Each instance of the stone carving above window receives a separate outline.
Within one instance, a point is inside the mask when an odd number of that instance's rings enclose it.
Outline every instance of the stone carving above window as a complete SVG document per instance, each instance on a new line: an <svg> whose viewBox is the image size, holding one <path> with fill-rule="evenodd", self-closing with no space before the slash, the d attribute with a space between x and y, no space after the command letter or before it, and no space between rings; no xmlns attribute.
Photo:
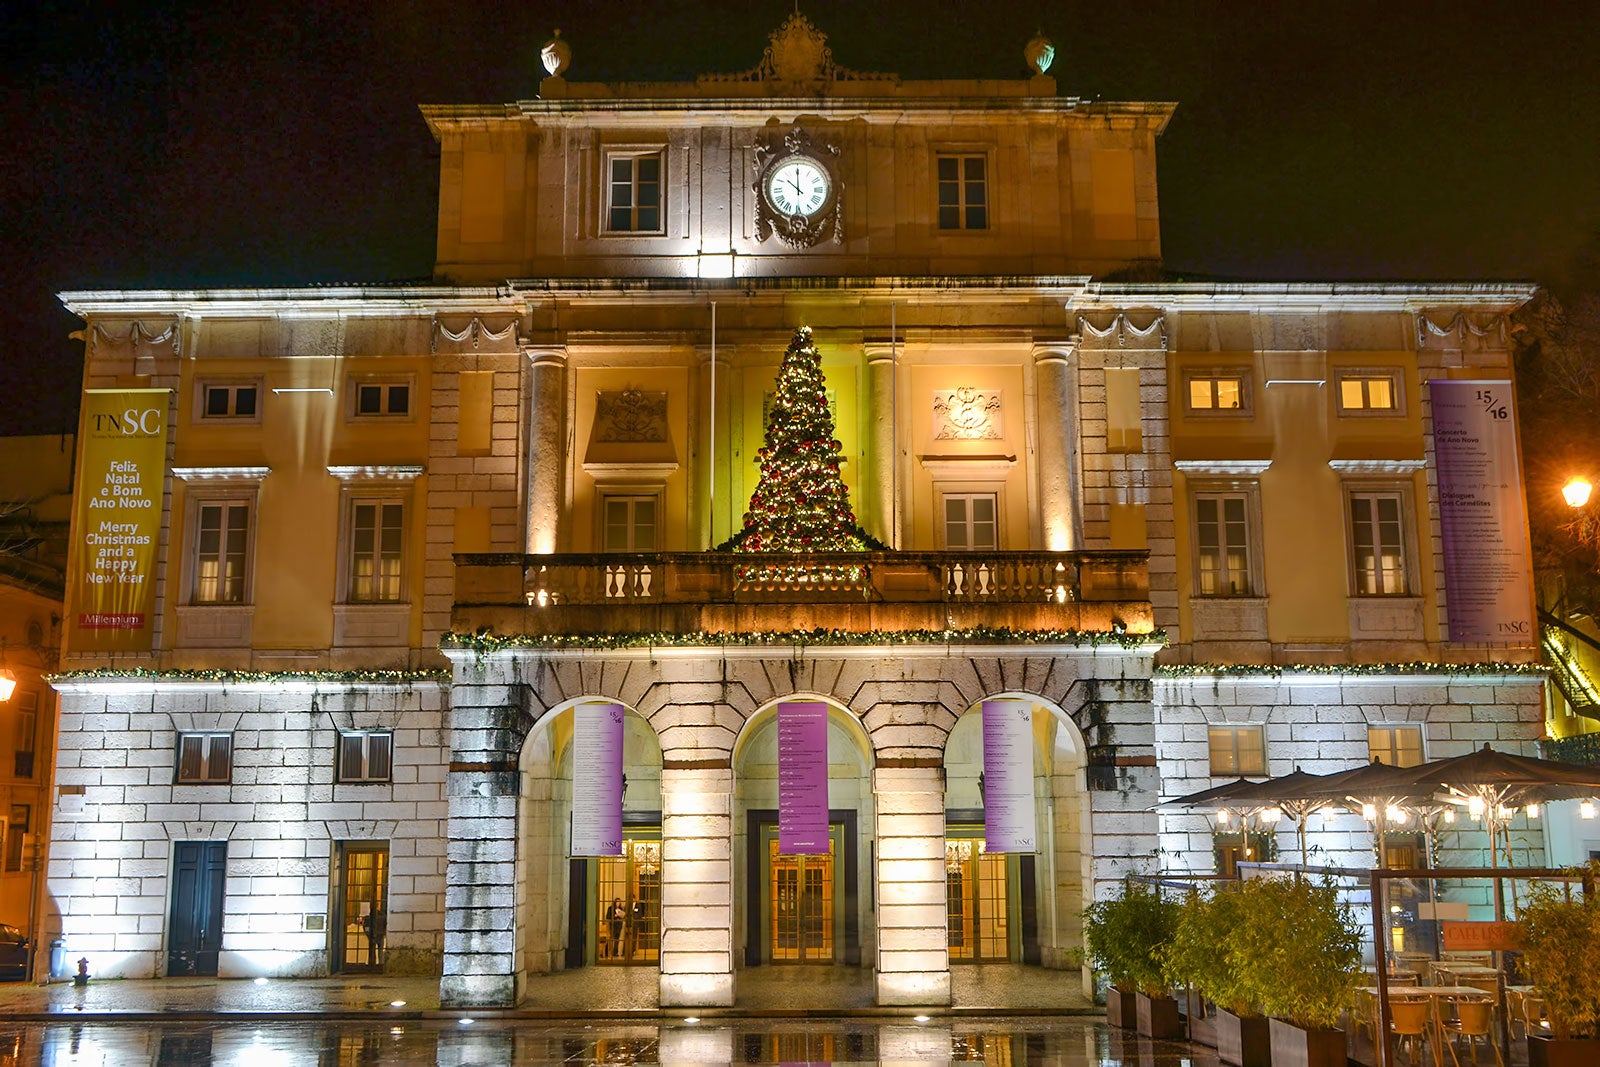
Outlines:
<svg viewBox="0 0 1600 1067"><path fill-rule="evenodd" d="M972 387L959 387L954 389L935 390L933 404L934 439L942 441L961 440L999 440L1003 437L1001 421L1001 393L997 390L982 390Z"/></svg>
<svg viewBox="0 0 1600 1067"><path fill-rule="evenodd" d="M668 441L667 414L667 393L663 391L646 391L631 386L620 391L602 391L597 394L595 423L591 441L599 443L660 443Z"/></svg>

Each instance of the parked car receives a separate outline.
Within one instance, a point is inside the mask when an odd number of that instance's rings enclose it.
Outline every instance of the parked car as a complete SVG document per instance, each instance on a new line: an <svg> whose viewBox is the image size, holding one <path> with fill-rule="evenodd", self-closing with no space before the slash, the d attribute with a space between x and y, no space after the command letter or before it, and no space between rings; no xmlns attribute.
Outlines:
<svg viewBox="0 0 1600 1067"><path fill-rule="evenodd" d="M0 922L0 980L9 981L20 981L26 979L30 943L25 934L14 926Z"/></svg>

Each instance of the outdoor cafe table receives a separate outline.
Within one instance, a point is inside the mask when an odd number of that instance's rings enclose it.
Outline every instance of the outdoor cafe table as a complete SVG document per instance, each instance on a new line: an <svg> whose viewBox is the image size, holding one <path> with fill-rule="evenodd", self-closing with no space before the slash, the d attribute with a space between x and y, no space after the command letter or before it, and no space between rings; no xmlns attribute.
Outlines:
<svg viewBox="0 0 1600 1067"><path fill-rule="evenodd" d="M1447 975L1465 984L1473 984L1474 980L1494 980L1500 972L1499 968L1480 965L1451 964L1447 961L1440 961L1433 965L1432 972L1434 979L1438 980Z"/></svg>
<svg viewBox="0 0 1600 1067"><path fill-rule="evenodd" d="M1407 986L1403 985L1391 985L1387 988L1390 1001L1401 999L1428 999L1431 1003L1430 1017L1436 1062L1442 1062L1440 1051L1444 1039L1443 1016L1438 1007L1439 1001L1458 998L1479 999L1491 999L1491 995L1483 991L1467 987L1436 985ZM1380 992L1378 986L1364 986L1358 988L1357 992L1371 997L1373 1017L1372 1033L1379 1035L1378 997Z"/></svg>

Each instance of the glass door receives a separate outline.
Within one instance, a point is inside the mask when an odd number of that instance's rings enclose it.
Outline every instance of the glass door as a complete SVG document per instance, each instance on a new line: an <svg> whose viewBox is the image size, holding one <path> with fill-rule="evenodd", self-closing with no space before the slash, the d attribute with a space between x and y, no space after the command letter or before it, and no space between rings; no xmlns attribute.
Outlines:
<svg viewBox="0 0 1600 1067"><path fill-rule="evenodd" d="M839 829L835 826L830 833L827 855L781 855L775 831L768 841L769 874L768 913L770 957L773 962L834 962L835 882L835 856Z"/></svg>
<svg viewBox="0 0 1600 1067"><path fill-rule="evenodd" d="M949 955L952 961L1004 961L1010 959L1009 914L1009 864L1007 855L986 853L982 838L959 838L947 840L947 899Z"/></svg>
<svg viewBox="0 0 1600 1067"><path fill-rule="evenodd" d="M387 872L389 853L387 846L346 846L342 848L340 913L341 929L339 956L340 971L346 972L382 972L384 963L387 919L386 914Z"/></svg>
<svg viewBox="0 0 1600 1067"><path fill-rule="evenodd" d="M658 831L650 837L640 836L624 839L622 856L598 858L597 896L599 921L596 927L595 959L599 964L614 965L657 962L660 956L661 846Z"/></svg>

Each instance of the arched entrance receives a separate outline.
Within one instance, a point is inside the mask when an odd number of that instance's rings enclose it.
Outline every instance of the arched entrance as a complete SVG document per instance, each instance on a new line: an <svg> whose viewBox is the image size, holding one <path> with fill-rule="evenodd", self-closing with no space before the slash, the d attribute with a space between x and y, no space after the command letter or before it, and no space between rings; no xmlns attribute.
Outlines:
<svg viewBox="0 0 1600 1067"><path fill-rule="evenodd" d="M783 855L779 842L777 701L751 715L734 747L735 805L735 936L743 966L822 964L857 966L871 957L876 936L870 921L873 882L871 871L873 812L871 744L858 720L841 706L827 700L829 852L815 855ZM797 696L785 699L819 700L824 698Z"/></svg>

